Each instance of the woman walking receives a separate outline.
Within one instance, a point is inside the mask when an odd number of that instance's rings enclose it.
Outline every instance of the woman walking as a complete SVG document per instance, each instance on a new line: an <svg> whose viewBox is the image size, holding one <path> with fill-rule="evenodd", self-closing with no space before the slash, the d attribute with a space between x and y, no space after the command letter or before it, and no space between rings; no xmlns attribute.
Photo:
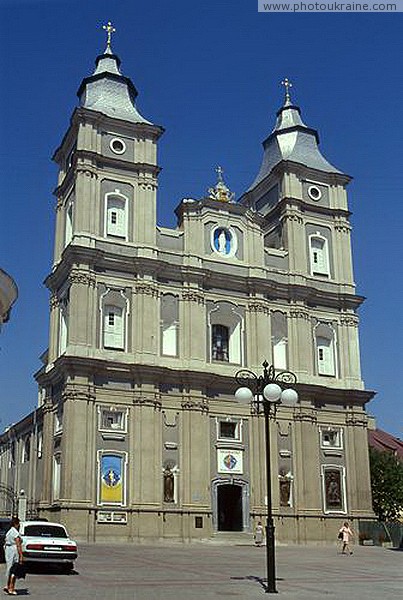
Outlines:
<svg viewBox="0 0 403 600"><path fill-rule="evenodd" d="M16 576L11 572L12 568L15 563L21 563L23 559L22 552L21 538L19 532L20 520L14 516L11 521L11 527L7 532L5 538L4 550L6 563L6 587L4 588L4 592L10 595L17 595L15 588Z"/></svg>
<svg viewBox="0 0 403 600"><path fill-rule="evenodd" d="M339 536L341 536L342 542L343 543L342 550L342 554L347 554L352 555L353 553L350 547L350 541L354 534L348 522L344 522L343 526L340 528L339 532Z"/></svg>
<svg viewBox="0 0 403 600"><path fill-rule="evenodd" d="M262 546L263 542L264 531L263 526L261 521L259 521L256 527L254 537L255 541L255 545L259 547Z"/></svg>

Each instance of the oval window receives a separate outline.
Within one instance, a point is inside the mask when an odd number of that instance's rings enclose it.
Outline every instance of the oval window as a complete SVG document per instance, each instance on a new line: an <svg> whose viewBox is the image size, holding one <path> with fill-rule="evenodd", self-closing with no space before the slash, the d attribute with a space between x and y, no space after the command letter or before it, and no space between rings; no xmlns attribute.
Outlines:
<svg viewBox="0 0 403 600"><path fill-rule="evenodd" d="M124 153L126 149L126 145L124 141L118 138L113 138L110 142L110 147L112 151L116 154L122 154Z"/></svg>
<svg viewBox="0 0 403 600"><path fill-rule="evenodd" d="M319 201L321 199L322 195L320 188L314 185L312 185L308 187L308 194L311 199L315 201Z"/></svg>

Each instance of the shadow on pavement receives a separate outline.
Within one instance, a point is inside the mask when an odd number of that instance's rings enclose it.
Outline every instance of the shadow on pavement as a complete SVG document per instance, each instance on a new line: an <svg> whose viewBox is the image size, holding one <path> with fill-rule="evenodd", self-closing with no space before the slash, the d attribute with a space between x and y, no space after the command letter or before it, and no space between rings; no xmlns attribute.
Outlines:
<svg viewBox="0 0 403 600"><path fill-rule="evenodd" d="M26 567L27 572L31 575L38 574L42 574L73 575L79 575L79 572L74 569L68 569L63 565L41 564L27 564Z"/></svg>
<svg viewBox="0 0 403 600"><path fill-rule="evenodd" d="M265 580L258 576L234 576L229 578L232 580L238 580L238 581L242 580L253 581L259 583L260 586L265 590L266 590L266 580ZM276 581L283 581L283 578L277 578L276 576Z"/></svg>

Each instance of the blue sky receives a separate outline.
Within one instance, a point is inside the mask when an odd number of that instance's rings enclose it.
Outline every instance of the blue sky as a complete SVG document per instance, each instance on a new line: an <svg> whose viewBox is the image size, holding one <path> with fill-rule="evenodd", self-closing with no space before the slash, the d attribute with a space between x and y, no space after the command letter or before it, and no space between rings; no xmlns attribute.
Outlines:
<svg viewBox="0 0 403 600"><path fill-rule="evenodd" d="M0 99L2 210L0 216L0 265L16 279L20 294L9 323L3 328L0 338L0 428L17 420L36 405L36 387L32 375L40 366L39 357L48 344L48 293L42 283L50 269L53 251L55 166L50 159L68 125L81 79L92 72L95 58L106 46L102 25L110 19L117 29L112 47L122 60L122 72L133 80L139 92L137 105L144 116L167 129L160 143L159 223L174 226L173 209L183 196L200 197L215 180L214 166L222 164L228 184L238 197L253 180L261 163L262 142L273 126L275 114L282 101L280 82L286 75L294 82L293 95L307 124L319 130L322 151L331 163L355 177L348 190L352 213L354 261L357 292L368 298L360 311L362 368L366 387L379 392L368 408L380 427L402 438L401 402L395 391L403 358L401 338L402 253L401 224L403 218L401 137L403 129L401 103L403 83L400 65L403 48L403 14L258 14L256 1L212 0L196 3L183 0L113 0L69 0L0 0L2 51L0 55L1 92Z"/></svg>

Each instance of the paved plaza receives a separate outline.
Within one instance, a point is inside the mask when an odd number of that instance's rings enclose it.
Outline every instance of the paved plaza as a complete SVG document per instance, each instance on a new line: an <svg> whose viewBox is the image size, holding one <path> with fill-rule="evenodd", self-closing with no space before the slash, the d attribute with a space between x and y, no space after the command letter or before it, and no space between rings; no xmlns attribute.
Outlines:
<svg viewBox="0 0 403 600"><path fill-rule="evenodd" d="M26 581L18 581L19 595L26 595L43 600L209 600L236 598L250 600L267 597L262 586L262 580L265 576L265 549L248 545L203 543L189 545L171 544L167 545L95 544L80 544L80 556L76 563L76 572L70 575L44 570L28 573ZM401 597L403 586L403 552L379 547L355 547L353 557L339 555L336 545L323 547L311 546L279 546L276 554L278 596L285 599L352 598L356 600L372 598L395 599Z"/></svg>

